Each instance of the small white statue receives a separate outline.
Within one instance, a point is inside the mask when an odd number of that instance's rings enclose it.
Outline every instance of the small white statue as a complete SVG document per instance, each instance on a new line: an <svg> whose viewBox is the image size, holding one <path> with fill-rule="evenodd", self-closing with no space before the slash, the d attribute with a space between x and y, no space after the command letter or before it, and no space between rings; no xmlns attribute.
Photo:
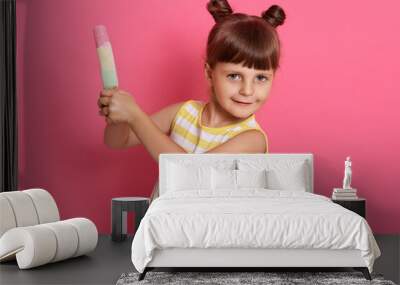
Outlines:
<svg viewBox="0 0 400 285"><path fill-rule="evenodd" d="M351 184L352 171L351 168L351 162L350 157L347 157L345 163L345 168L343 184L343 189L352 189Z"/></svg>

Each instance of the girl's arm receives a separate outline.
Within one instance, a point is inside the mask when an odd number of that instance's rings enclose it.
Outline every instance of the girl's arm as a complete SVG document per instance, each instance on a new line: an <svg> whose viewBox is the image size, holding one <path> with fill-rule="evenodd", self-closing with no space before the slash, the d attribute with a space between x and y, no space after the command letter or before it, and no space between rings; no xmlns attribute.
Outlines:
<svg viewBox="0 0 400 285"><path fill-rule="evenodd" d="M116 149L123 148L124 144L127 139L129 135L130 129L128 124L126 123L119 123L117 124L107 124L104 131L104 144L111 148Z"/></svg>
<svg viewBox="0 0 400 285"><path fill-rule="evenodd" d="M187 151L177 144L166 135L166 129L170 128L173 116L170 116L168 120L162 120L166 117L162 116L160 121L163 125L164 130L160 129L157 125L138 105L132 96L128 92L121 90L112 90L111 98L101 98L99 104L107 106L102 108L107 115L106 122L128 123L129 127L135 136L128 134L127 143L132 145L136 144L140 141L145 147L152 157L158 162L159 153L187 153ZM264 141L263 134L257 130L244 132L226 142L208 152L229 152L233 153L242 152L264 152Z"/></svg>
<svg viewBox="0 0 400 285"><path fill-rule="evenodd" d="M164 133L158 127L146 113L140 109L139 109L129 122L129 126L136 137L144 146L157 163L158 161L158 157L160 153L188 153L182 147L177 144L168 136ZM172 120L169 124L171 125Z"/></svg>
<svg viewBox="0 0 400 285"><path fill-rule="evenodd" d="M134 132L133 132L128 123L121 123L117 124L112 124L107 126L105 132L105 143L110 147L118 149L124 149L132 147L141 144L141 142ZM185 102L180 102L168 106L164 108L150 116L151 119L160 130L165 134L169 134L172 122L176 115L179 109Z"/></svg>
<svg viewBox="0 0 400 285"><path fill-rule="evenodd" d="M232 138L224 143L217 146L206 152L207 153L265 153L267 147L264 135L260 131L256 130L249 130L241 133Z"/></svg>
<svg viewBox="0 0 400 285"><path fill-rule="evenodd" d="M185 103L184 102L180 102L168 106L164 108L156 113L150 116L151 119L161 132L167 135L169 135L172 122L181 106ZM126 148L141 144L140 140L132 130L127 123L129 130L129 135L125 143L124 148Z"/></svg>
<svg viewBox="0 0 400 285"><path fill-rule="evenodd" d="M152 157L158 162L159 153L188 153L184 149L177 144L160 130L154 123L146 113L141 110L139 110L133 118L129 122L130 127L137 137L143 144ZM266 148L266 143L263 135L260 131L254 130L250 130L242 133L222 144L208 151L208 153L264 153Z"/></svg>

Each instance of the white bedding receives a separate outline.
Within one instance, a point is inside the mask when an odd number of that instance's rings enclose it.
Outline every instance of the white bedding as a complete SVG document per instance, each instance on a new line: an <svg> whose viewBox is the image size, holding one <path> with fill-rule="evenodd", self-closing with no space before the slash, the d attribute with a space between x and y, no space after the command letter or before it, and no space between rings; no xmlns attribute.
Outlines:
<svg viewBox="0 0 400 285"><path fill-rule="evenodd" d="M216 192L192 190L166 193L152 202L135 235L132 245L132 261L136 269L141 273L152 259L154 249L161 249L173 247L184 248L192 247L197 248L255 248L358 249L370 272L372 271L374 260L380 256L380 252L369 226L364 218L334 203L327 197L307 192L246 188L239 191L220 190Z"/></svg>

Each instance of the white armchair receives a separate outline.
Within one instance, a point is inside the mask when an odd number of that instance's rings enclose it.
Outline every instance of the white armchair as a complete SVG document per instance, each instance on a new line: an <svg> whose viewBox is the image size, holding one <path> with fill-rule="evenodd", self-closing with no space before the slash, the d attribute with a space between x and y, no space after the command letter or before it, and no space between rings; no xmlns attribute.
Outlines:
<svg viewBox="0 0 400 285"><path fill-rule="evenodd" d="M59 211L55 202L50 193L43 189L29 189L24 191L0 192L0 262L16 259L20 269L26 269L82 255L94 250L97 244L98 236L97 228L93 222L85 218L76 218L60 221Z"/></svg>

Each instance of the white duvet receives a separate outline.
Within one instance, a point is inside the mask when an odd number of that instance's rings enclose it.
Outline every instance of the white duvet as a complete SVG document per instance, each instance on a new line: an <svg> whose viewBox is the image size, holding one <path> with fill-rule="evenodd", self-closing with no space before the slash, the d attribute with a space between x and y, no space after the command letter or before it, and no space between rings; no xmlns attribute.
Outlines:
<svg viewBox="0 0 400 285"><path fill-rule="evenodd" d="M380 251L369 226L364 218L332 202L329 198L319 195L306 192L258 189L242 189L238 191L221 191L216 192L183 191L167 193L153 201L141 222L134 237L132 245L132 261L136 269L141 273L152 258L155 248L161 249L173 247L184 248L192 247L197 248L305 248L328 249L358 249L370 272L372 271L374 260L380 256Z"/></svg>

